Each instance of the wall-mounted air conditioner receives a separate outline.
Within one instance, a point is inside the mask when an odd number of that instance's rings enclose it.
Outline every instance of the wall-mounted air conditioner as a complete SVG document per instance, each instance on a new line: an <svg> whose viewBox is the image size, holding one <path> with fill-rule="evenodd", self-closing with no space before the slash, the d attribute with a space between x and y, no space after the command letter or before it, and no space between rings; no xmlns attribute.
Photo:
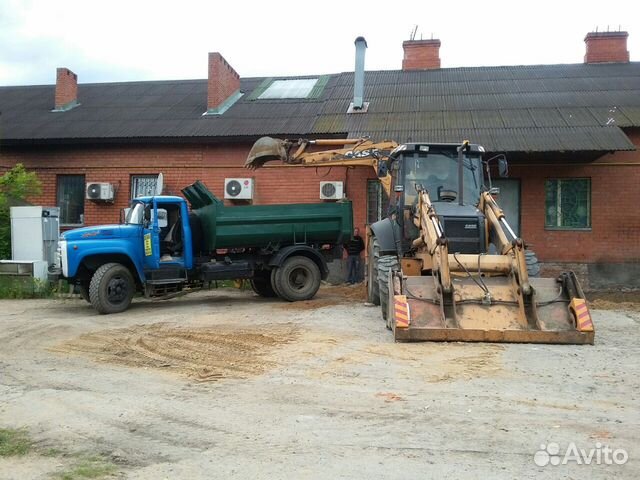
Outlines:
<svg viewBox="0 0 640 480"><path fill-rule="evenodd" d="M327 200L338 200L342 199L344 195L343 188L343 181L324 181L320 183L320 199Z"/></svg>
<svg viewBox="0 0 640 480"><path fill-rule="evenodd" d="M254 189L254 180L251 178L225 178L224 194L224 198L234 200L249 200L253 199Z"/></svg>
<svg viewBox="0 0 640 480"><path fill-rule="evenodd" d="M114 194L115 194L113 185L110 183L100 182L98 183L87 183L86 188L86 199L95 201L112 202L114 199Z"/></svg>

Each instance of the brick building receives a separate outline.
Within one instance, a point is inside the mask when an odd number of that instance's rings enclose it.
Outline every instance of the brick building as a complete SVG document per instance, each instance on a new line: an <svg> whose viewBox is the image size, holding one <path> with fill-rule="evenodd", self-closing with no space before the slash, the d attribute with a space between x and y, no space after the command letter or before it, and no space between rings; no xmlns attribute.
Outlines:
<svg viewBox="0 0 640 480"><path fill-rule="evenodd" d="M629 61L626 32L591 33L585 37L586 53L582 64L459 68L440 68L439 40L405 41L402 70L365 72L364 100L370 104L366 113L347 113L353 98L354 72L300 77L241 78L219 53L209 53L208 80L78 84L76 74L65 68L58 69L56 85L0 87L0 172L20 162L37 172L45 187L41 197L32 200L45 205L60 205L65 227L115 222L132 197L153 189L158 174L163 172L165 193L175 193L196 179L202 179L216 195L222 197L225 177L253 177L255 182L254 203L318 202L320 180L344 181L346 195L353 200L355 223L361 227L383 215L383 196L372 170L365 168L334 168L302 169L274 164L253 173L241 167L254 140L264 135L286 138L341 138L368 135L377 140L455 142L465 139L484 145L489 155L505 152L510 163L510 178L494 182L500 189L500 201L514 226L534 249L549 272L562 263L571 263L593 287L614 283L640 282L640 214L633 208L640 203L640 155L635 147L640 145L640 63ZM85 184L93 182L110 182L116 190L114 203L97 203L85 199Z"/></svg>

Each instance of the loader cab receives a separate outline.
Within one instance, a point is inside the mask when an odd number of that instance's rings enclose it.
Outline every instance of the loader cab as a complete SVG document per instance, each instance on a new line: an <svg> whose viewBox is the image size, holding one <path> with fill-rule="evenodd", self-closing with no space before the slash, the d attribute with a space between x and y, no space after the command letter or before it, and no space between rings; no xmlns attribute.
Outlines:
<svg viewBox="0 0 640 480"><path fill-rule="evenodd" d="M417 187L421 185L427 189L432 202L457 203L459 199L458 156L458 144L407 144L407 148L400 152L392 169L393 182L396 206L404 210L412 207L417 201ZM477 205L484 186L482 171L482 147L472 144L470 150L465 153L463 161L463 197L465 205Z"/></svg>
<svg viewBox="0 0 640 480"><path fill-rule="evenodd" d="M422 186L427 190L437 212L451 239L461 251L484 251L483 219L477 209L481 193L485 189L482 166L482 147L478 145L471 145L468 151L464 152L462 163L463 168L462 189L462 205L460 202L458 144L407 144L397 152L391 165L392 185L392 197L390 201L390 208L402 234L402 250L406 252L411 249L411 241L419 236L419 232L412 219L418 202L417 187ZM465 227L469 229L459 235L451 233ZM472 232L471 225L476 225Z"/></svg>

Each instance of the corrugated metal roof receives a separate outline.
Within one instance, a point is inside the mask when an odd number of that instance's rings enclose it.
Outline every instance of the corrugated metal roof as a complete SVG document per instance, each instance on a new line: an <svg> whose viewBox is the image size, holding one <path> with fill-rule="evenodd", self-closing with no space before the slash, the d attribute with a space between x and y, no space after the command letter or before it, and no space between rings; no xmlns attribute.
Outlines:
<svg viewBox="0 0 640 480"><path fill-rule="evenodd" d="M353 72L323 76L324 87L310 98L260 100L256 94L271 80L263 78L241 79L244 96L221 116L202 116L206 109L207 81L201 80L79 84L80 106L63 113L51 113L55 86L0 87L0 140L6 143L57 140L146 139L166 137L176 139L188 138L212 141L229 137L355 135L368 135L374 138L407 141L457 142L465 138L485 145L486 149L503 151L606 150L632 149L633 145L618 127L640 127L640 62L625 64L509 66L505 67L476 67L415 71L385 71L365 72L365 100L370 103L368 114L346 114L353 92ZM276 79L303 79L311 76L273 78Z"/></svg>

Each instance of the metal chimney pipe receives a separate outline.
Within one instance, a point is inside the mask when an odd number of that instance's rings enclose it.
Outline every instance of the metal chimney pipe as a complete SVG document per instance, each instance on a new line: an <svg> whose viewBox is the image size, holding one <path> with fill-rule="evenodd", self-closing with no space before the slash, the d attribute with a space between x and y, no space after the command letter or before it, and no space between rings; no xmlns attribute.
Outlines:
<svg viewBox="0 0 640 480"><path fill-rule="evenodd" d="M367 45L365 38L360 36L355 39L356 54L355 65L353 109L356 110L361 110L364 105L364 74L365 54Z"/></svg>

